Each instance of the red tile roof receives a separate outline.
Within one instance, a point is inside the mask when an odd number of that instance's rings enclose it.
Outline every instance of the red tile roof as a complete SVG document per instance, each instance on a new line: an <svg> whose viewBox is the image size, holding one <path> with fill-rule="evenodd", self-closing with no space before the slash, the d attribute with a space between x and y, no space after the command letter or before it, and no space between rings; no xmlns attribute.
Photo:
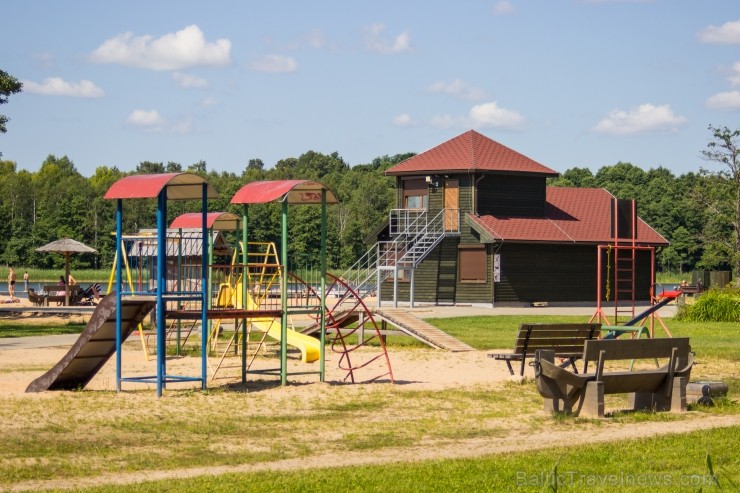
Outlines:
<svg viewBox="0 0 740 493"><path fill-rule="evenodd" d="M497 241L573 242L594 243L609 243L614 241L611 237L610 203L613 196L604 189L547 187L546 218L532 218L467 215L468 220L474 228L485 233ZM668 245L668 241L638 217L637 244L642 245Z"/></svg>
<svg viewBox="0 0 740 493"><path fill-rule="evenodd" d="M483 172L528 173L549 176L558 176L557 172L540 164L529 158L473 130L470 130L433 148L408 159L389 169L385 173L389 175L411 175L425 173L465 172Z"/></svg>

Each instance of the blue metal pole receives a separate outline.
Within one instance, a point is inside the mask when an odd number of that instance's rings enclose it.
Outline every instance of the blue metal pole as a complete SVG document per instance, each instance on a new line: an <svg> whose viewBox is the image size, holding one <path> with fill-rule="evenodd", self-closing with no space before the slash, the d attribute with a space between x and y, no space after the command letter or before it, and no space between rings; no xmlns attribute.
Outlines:
<svg viewBox="0 0 740 493"><path fill-rule="evenodd" d="M242 257L241 261L242 265L241 283L242 287L242 309L246 310L247 306L248 272L248 204L244 204L243 210L242 227ZM247 338L248 334L247 327L247 317L242 318L242 339L241 343L242 355L242 384L246 386L247 364Z"/></svg>
<svg viewBox="0 0 740 493"><path fill-rule="evenodd" d="M122 199L117 199L116 216L116 279L115 283L116 299L116 319L115 323L116 341L116 388L117 392L121 392L122 364L121 350L122 342L122 296L121 292L122 284L122 265L123 261L122 234Z"/></svg>
<svg viewBox="0 0 740 493"><path fill-rule="evenodd" d="M166 373L166 363L165 324L164 301L163 297L166 285L166 257L167 253L166 244L167 239L166 234L167 224L166 219L167 187L165 186L159 194L158 199L157 224L157 236L158 240L157 263L156 322L157 344L157 398L161 397L164 386L164 380Z"/></svg>
<svg viewBox="0 0 740 493"><path fill-rule="evenodd" d="M202 183L202 267L201 271L202 281L201 285L203 298L202 304L201 325L201 341L202 345L201 370L202 388L204 391L207 387L207 311L210 304L210 284L208 274L208 267L207 263L210 253L209 245L210 241L210 235L207 226L207 183Z"/></svg>

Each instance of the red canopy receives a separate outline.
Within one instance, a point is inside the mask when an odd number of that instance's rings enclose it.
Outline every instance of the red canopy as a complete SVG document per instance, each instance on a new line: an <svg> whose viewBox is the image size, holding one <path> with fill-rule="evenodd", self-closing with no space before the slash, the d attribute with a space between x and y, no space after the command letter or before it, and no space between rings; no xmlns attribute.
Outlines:
<svg viewBox="0 0 740 493"><path fill-rule="evenodd" d="M234 231L239 229L241 218L235 214L223 212L209 212L206 216L206 227L210 229L226 231ZM177 229L202 228L202 213L185 213L174 219L170 226L171 229Z"/></svg>
<svg viewBox="0 0 740 493"><path fill-rule="evenodd" d="M216 190L201 177L193 173L167 173L162 174L131 175L123 178L114 183L105 194L104 199L111 199L156 198L164 187L167 186L167 200L200 200L202 196L202 184L207 183L207 199L219 198Z"/></svg>
<svg viewBox="0 0 740 493"><path fill-rule="evenodd" d="M230 204L249 204L268 203L277 200L286 200L290 204L321 204L321 190L326 190L326 204L334 204L339 203L334 193L322 184L318 182L307 180L277 180L275 181L261 181L249 183L241 188L232 198Z"/></svg>

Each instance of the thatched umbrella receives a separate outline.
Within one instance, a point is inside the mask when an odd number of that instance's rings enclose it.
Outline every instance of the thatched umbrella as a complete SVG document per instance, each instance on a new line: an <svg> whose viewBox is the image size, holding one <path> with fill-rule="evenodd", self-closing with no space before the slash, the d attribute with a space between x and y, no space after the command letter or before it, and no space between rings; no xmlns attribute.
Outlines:
<svg viewBox="0 0 740 493"><path fill-rule="evenodd" d="M69 288L70 262L70 255L74 253L96 253L98 251L78 241L68 238L64 238L59 240L54 241L36 249L39 252L52 252L59 253L65 256L65 306L69 306L69 297L70 293Z"/></svg>

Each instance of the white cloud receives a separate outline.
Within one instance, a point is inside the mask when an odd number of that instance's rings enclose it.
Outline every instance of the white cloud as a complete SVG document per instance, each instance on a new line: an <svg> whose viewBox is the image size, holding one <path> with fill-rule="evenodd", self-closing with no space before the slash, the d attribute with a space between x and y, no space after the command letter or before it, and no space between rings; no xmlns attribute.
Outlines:
<svg viewBox="0 0 740 493"><path fill-rule="evenodd" d="M400 127L406 127L413 126L414 122L411 116L406 113L402 113L393 118L393 125Z"/></svg>
<svg viewBox="0 0 740 493"><path fill-rule="evenodd" d="M730 75L729 80L733 87L734 86L740 86L740 62L736 62L733 66L732 71L734 72Z"/></svg>
<svg viewBox="0 0 740 493"><path fill-rule="evenodd" d="M195 132L194 123L192 117L189 116L173 124L170 131L175 134L190 134Z"/></svg>
<svg viewBox="0 0 740 493"><path fill-rule="evenodd" d="M514 13L516 9L510 2L505 0L501 0L494 5L493 10L493 15L508 15Z"/></svg>
<svg viewBox="0 0 740 493"><path fill-rule="evenodd" d="M183 116L176 120L171 121L164 117L156 110L146 110L136 109L126 118L126 123L145 132L152 133L175 134L192 134L198 131L194 118L190 115Z"/></svg>
<svg viewBox="0 0 740 493"><path fill-rule="evenodd" d="M133 126L140 127L148 131L161 131L166 121L159 113L157 110L146 110L136 109L127 117L126 122Z"/></svg>
<svg viewBox="0 0 740 493"><path fill-rule="evenodd" d="M209 97L205 99L201 102L202 107L203 106L214 106L218 104L219 102L216 98L212 97Z"/></svg>
<svg viewBox="0 0 740 493"><path fill-rule="evenodd" d="M628 111L616 109L612 111L595 126L593 130L598 133L613 135L627 135L661 133L673 133L688 120L682 116L675 115L670 105L663 105L657 106L647 103Z"/></svg>
<svg viewBox="0 0 740 493"><path fill-rule="evenodd" d="M701 43L726 44L740 44L740 20L727 22L721 26L717 26L711 25L702 30L697 33L697 37Z"/></svg>
<svg viewBox="0 0 740 493"><path fill-rule="evenodd" d="M295 72L297 69L297 62L291 57L279 55L266 55L261 58L250 63L250 69L260 72L275 73L284 73Z"/></svg>
<svg viewBox="0 0 740 493"><path fill-rule="evenodd" d="M436 115L431 118L430 123L433 127L443 129L447 129L457 125L464 126L464 123L462 123L462 119L458 117L457 118L450 115Z"/></svg>
<svg viewBox="0 0 740 493"><path fill-rule="evenodd" d="M68 82L59 77L51 77L46 79L41 83L26 80L22 81L23 85L23 90L26 92L52 96L63 96L81 98L99 98L104 96L104 91L89 80L82 80L78 82Z"/></svg>
<svg viewBox="0 0 740 493"><path fill-rule="evenodd" d="M320 29L314 29L306 34L305 39L308 45L312 48L318 49L327 46L328 42L325 33Z"/></svg>
<svg viewBox="0 0 740 493"><path fill-rule="evenodd" d="M730 92L724 92L716 94L707 99L706 106L713 109L725 111L740 111L740 91L732 91Z"/></svg>
<svg viewBox="0 0 740 493"><path fill-rule="evenodd" d="M156 70L179 70L196 66L219 66L228 64L230 60L231 41L224 39L219 39L211 43L206 41L203 33L197 25L191 25L179 31L156 38L150 35L136 36L131 32L127 32L106 40L91 54L90 59L95 62L102 63L115 63L123 65Z"/></svg>
<svg viewBox="0 0 740 493"><path fill-rule="evenodd" d="M473 106L470 110L467 116L436 115L431 118L429 124L437 128L446 129L453 127L472 128L496 128L502 130L519 130L525 127L527 123L527 119L521 114L514 110L499 107L496 101Z"/></svg>
<svg viewBox="0 0 740 493"><path fill-rule="evenodd" d="M470 111L469 115L472 125L479 128L489 127L514 130L523 127L526 122L526 118L517 111L499 107L496 101L473 106Z"/></svg>
<svg viewBox="0 0 740 493"><path fill-rule="evenodd" d="M395 54L413 51L411 44L410 33L405 31L398 35L390 41L386 39L380 38L385 28L384 24L380 23L376 23L366 28L365 47L372 51L385 54Z"/></svg>
<svg viewBox="0 0 740 493"><path fill-rule="evenodd" d="M53 55L48 52L38 52L31 55L38 65L43 68L47 70L51 70L55 68L55 64Z"/></svg>
<svg viewBox="0 0 740 493"><path fill-rule="evenodd" d="M173 72L172 76L175 81L180 87L187 88L208 88L208 83L206 80L193 75L180 72Z"/></svg>
<svg viewBox="0 0 740 493"><path fill-rule="evenodd" d="M464 81L460 79L456 79L450 82L438 81L430 85L427 89L428 92L445 94L450 95L458 99L475 101L485 99L487 96L486 92L482 89L470 86Z"/></svg>

